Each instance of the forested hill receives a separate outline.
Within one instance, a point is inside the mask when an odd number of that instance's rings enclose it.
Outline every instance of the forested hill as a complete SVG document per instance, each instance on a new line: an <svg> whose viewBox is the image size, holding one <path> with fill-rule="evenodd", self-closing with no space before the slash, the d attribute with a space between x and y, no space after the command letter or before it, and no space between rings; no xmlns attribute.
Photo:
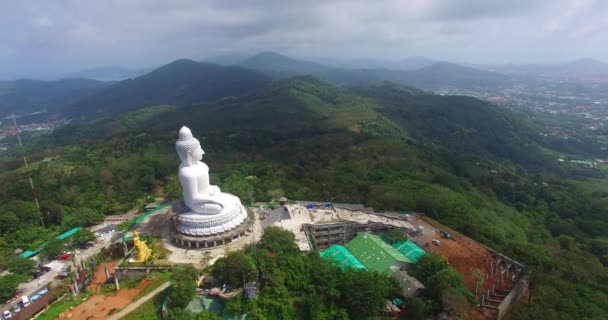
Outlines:
<svg viewBox="0 0 608 320"><path fill-rule="evenodd" d="M182 59L163 66L149 73L136 78L119 82L79 102L66 111L67 116L79 118L90 118L94 116L104 116L127 111L151 104L162 104L185 105L208 102L225 96L240 96L252 93L266 84L270 81L268 77L256 72L238 67L221 66L213 64L196 62L192 60Z"/></svg>
<svg viewBox="0 0 608 320"><path fill-rule="evenodd" d="M237 64L243 67L258 71L276 79L283 79L295 76L310 75L341 85L349 85L387 81L430 89L449 87L465 88L476 87L493 87L510 85L512 82L509 76L489 71L472 68L446 62L431 62L420 64L420 68L405 71L396 69L376 68L362 64L355 68L339 68L329 67L306 60L296 59L273 52L264 52L245 59Z"/></svg>
<svg viewBox="0 0 608 320"><path fill-rule="evenodd" d="M66 107L80 100L109 85L109 83L95 80L74 78L54 81L25 80L5 81L0 81L0 115L12 113L14 112L20 114L46 109L50 112L60 112Z"/></svg>
<svg viewBox="0 0 608 320"><path fill-rule="evenodd" d="M94 222L102 214L120 213L143 204L145 197L162 189L170 199L180 198L181 192L176 176L177 158L174 147L178 129L187 124L201 142L214 184L237 195L246 203L286 196L291 199L316 199L324 201L364 203L379 210L424 212L433 218L526 264L533 273L532 303L515 309L513 319L604 319L608 313L608 216L608 182L600 172L595 179L582 178L565 167L551 170L552 162L545 154L554 152L537 136L535 127L515 114L472 98L431 95L422 91L389 83L343 88L308 77L274 82L244 97L233 97L182 107L162 105L149 106L92 122L72 124L47 136L29 140L28 147L46 151L37 154L32 150L32 174L41 200L50 208L64 208L60 215L47 215L48 229L36 228L27 179L20 170L6 170L0 174L0 197L8 203L2 217L0 249L8 253L32 244L36 237L51 237L53 232L71 227L78 221ZM57 162L37 161L47 155L61 155ZM577 180L568 180L554 174L555 170L570 174ZM539 159L546 162L546 168L539 168Z"/></svg>

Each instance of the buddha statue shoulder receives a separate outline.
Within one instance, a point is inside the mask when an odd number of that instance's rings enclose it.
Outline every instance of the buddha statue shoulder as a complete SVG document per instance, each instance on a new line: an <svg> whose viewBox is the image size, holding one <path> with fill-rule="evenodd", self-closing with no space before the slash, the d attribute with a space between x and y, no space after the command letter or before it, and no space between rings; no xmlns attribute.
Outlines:
<svg viewBox="0 0 608 320"><path fill-rule="evenodd" d="M209 175L209 167L201 161L204 153L199 141L193 137L190 129L184 126L179 130L179 137L176 143L176 150L181 161L178 174L180 183L183 189L183 195L185 204L193 211L197 213L211 215L221 213L225 204L221 202L223 197L219 187L210 184Z"/></svg>

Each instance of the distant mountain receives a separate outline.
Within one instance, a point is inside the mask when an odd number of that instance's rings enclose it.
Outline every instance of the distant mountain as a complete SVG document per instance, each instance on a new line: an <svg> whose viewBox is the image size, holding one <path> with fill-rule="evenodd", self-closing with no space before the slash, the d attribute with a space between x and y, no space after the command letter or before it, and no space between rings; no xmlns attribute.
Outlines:
<svg viewBox="0 0 608 320"><path fill-rule="evenodd" d="M142 75L151 71L151 68L127 68L120 66L107 66L101 67L88 69L69 74L62 78L85 78L98 80L105 81L110 81L123 80L136 77Z"/></svg>
<svg viewBox="0 0 608 320"><path fill-rule="evenodd" d="M139 77L119 82L79 102L69 109L66 113L73 117L88 117L98 114L110 114L127 111L143 106L154 104L184 105L207 102L221 97L246 95L255 91L269 82L269 78L257 72L238 67L221 66L208 63L201 63L191 60L184 59L175 61Z"/></svg>
<svg viewBox="0 0 608 320"><path fill-rule="evenodd" d="M286 78L298 75L313 75L327 70L330 68L313 62L291 58L274 52L263 52L248 58L239 63L240 66L261 72L275 78Z"/></svg>
<svg viewBox="0 0 608 320"><path fill-rule="evenodd" d="M238 65L245 60L250 57L249 55L241 54L229 54L227 55L223 55L211 57L202 60L202 62L212 63L220 65L229 66L234 66Z"/></svg>
<svg viewBox="0 0 608 320"><path fill-rule="evenodd" d="M411 85L426 88L432 88L448 86L453 87L475 87L498 86L508 85L513 82L508 76L494 72L477 69L447 62L440 62L415 70L407 72L401 82Z"/></svg>
<svg viewBox="0 0 608 320"><path fill-rule="evenodd" d="M466 88L476 87L501 86L510 84L511 80L508 76L488 71L463 66L446 62L439 62L416 70L406 71L383 69L332 69L319 74L320 78L332 82L347 85L352 85L364 83L375 83L385 81L390 81L406 85L418 87L424 89L433 90L447 87Z"/></svg>
<svg viewBox="0 0 608 320"><path fill-rule="evenodd" d="M395 69L404 70L414 70L418 69L437 63L437 61L429 59L425 57L421 56L410 56L393 64L391 67Z"/></svg>
<svg viewBox="0 0 608 320"><path fill-rule="evenodd" d="M5 81L0 81L0 115L13 113L21 114L46 109L51 113L61 111L66 107L100 90L109 85L109 83L88 79L68 79L52 81L28 80Z"/></svg>
<svg viewBox="0 0 608 320"><path fill-rule="evenodd" d="M436 89L448 86L457 87L496 86L505 85L510 83L509 77L494 72L467 67L445 62L438 62L422 57L409 57L400 61L392 63L390 68L376 68L378 61L372 62L365 60L360 60L361 64L360 68L331 67L305 60L296 59L273 52L263 52L245 59L238 64L243 67L263 73L274 79L283 79L296 76L311 75L323 80L342 85L351 85L365 83L375 83L385 81L391 81L406 85L420 86L425 89Z"/></svg>

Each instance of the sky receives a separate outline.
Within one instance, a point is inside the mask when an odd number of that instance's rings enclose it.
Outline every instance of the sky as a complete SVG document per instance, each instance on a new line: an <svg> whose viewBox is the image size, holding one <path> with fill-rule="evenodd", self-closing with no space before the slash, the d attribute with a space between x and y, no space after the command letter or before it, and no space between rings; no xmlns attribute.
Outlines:
<svg viewBox="0 0 608 320"><path fill-rule="evenodd" d="M135 68L157 66L181 58L200 60L215 56L264 51L274 51L295 57L362 58L397 60L410 56L424 56L434 59L465 63L553 63L588 57L608 62L608 1L598 0L317 0L300 1L278 0L241 1L219 0L106 0L102 1L64 0L31 1L2 0L0 4L0 76L43 76L49 74L63 74L100 66L117 65Z"/></svg>

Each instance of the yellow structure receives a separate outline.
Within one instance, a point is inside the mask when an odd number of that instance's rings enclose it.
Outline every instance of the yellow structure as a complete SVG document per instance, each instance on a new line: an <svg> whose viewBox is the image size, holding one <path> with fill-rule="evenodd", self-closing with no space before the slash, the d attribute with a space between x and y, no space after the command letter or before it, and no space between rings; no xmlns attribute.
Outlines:
<svg viewBox="0 0 608 320"><path fill-rule="evenodd" d="M134 263L142 263L146 261L149 257L151 255L151 251L147 245L145 241L140 240L138 232L134 231L133 236L135 250L133 255L129 262Z"/></svg>

